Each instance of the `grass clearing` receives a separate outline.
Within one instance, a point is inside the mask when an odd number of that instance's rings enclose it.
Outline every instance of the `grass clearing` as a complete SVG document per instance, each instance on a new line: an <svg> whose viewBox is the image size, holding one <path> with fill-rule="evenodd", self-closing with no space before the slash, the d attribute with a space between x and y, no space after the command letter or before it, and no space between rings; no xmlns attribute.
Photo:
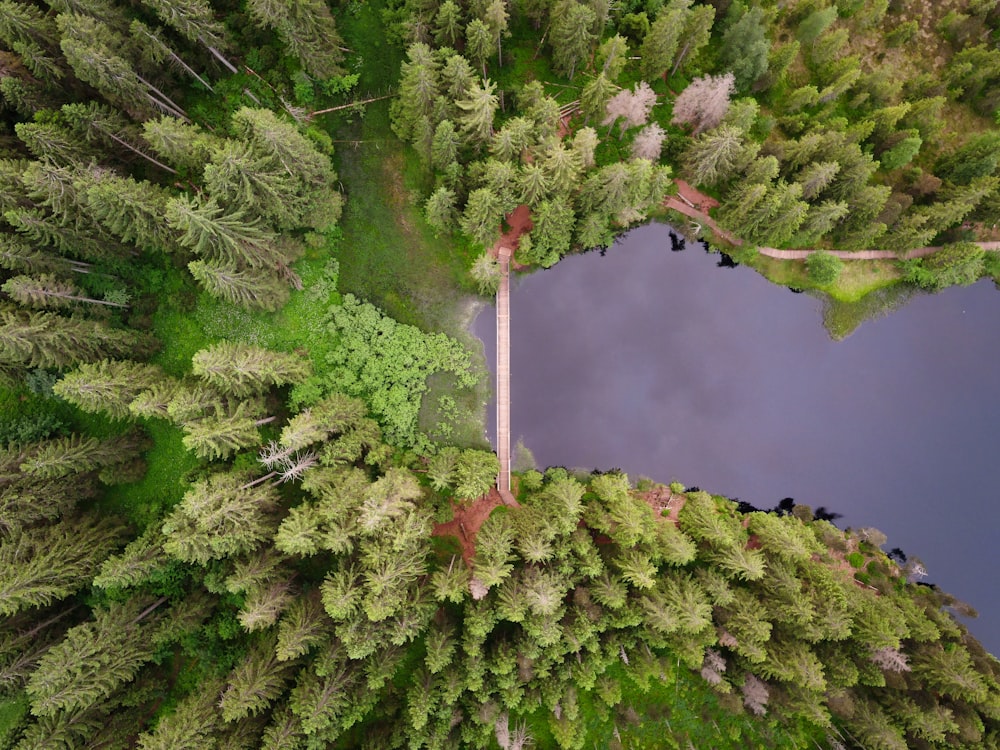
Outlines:
<svg viewBox="0 0 1000 750"><path fill-rule="evenodd" d="M12 739L12 733L21 723L27 714L29 705L26 693L20 692L12 697L0 700L0 745L6 747L8 740Z"/></svg>

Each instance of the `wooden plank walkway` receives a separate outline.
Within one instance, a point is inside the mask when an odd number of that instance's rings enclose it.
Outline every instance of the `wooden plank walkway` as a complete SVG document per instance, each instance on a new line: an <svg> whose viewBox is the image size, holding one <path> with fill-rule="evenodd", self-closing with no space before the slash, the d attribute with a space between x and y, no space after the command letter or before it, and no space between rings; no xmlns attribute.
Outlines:
<svg viewBox="0 0 1000 750"><path fill-rule="evenodd" d="M509 270L512 251L509 247L500 247L498 253L501 271L501 279L497 294L497 350L497 378L496 397L497 419L497 451L500 464L500 473L497 479L497 487L506 504L514 504L514 499L511 493L510 412L510 327Z"/></svg>

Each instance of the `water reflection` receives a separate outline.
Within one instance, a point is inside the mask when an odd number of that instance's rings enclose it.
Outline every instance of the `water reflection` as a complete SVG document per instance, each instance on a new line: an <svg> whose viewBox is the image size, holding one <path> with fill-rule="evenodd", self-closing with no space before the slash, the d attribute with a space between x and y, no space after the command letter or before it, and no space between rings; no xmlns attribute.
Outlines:
<svg viewBox="0 0 1000 750"><path fill-rule="evenodd" d="M809 505L844 525L877 527L888 534L890 544L921 556L935 583L980 608L981 619L971 627L993 652L1000 653L1000 605L984 571L996 569L1000 559L993 536L1000 507L994 502L1000 476L994 448L1000 444L1000 402L993 397L1000 358L1000 299L988 283L912 298L886 295L877 310L888 310L909 298L907 307L863 325L844 341L832 341L819 322L831 312L814 296L785 294L748 268L717 271L719 256L706 254L690 242L685 252L669 252L676 243L665 227L651 226L634 231L606 252L565 259L554 269L519 279L512 294L512 429L543 466L620 467L631 476L695 484L761 508L773 508L786 498ZM492 309L475 324L488 349L494 346Z"/></svg>

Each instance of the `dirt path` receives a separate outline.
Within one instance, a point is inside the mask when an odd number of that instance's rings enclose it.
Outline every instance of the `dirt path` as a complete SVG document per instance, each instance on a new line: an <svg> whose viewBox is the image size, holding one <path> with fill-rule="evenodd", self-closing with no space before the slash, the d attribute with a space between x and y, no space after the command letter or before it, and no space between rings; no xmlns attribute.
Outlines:
<svg viewBox="0 0 1000 750"><path fill-rule="evenodd" d="M705 206L705 201L716 203L713 199L684 184L688 192L677 196L668 196L664 203L665 207L676 211L712 229L715 235L735 247L743 246L742 240L720 226L706 213L699 209L699 201L695 198L701 198L700 205ZM942 249L940 246L930 246L900 252L888 250L843 251L837 250L827 251L832 255L844 260L907 259L930 255ZM756 249L761 255L782 260L802 260L819 250L786 250L763 246ZM983 250L993 252L1000 251L1000 242L976 242Z"/></svg>

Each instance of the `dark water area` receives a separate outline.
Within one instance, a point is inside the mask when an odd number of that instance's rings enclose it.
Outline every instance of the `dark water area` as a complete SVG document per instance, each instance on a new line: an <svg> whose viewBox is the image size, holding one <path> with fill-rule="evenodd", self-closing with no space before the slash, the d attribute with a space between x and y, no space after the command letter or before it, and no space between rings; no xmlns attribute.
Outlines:
<svg viewBox="0 0 1000 750"><path fill-rule="evenodd" d="M1000 515L1000 295L989 282L918 297L889 316L866 322L846 340L833 341L822 327L820 300L772 285L750 269L718 267L720 256L706 253L700 244L672 253L669 228L655 225L636 229L603 255L593 252L563 260L556 268L517 280L511 297L512 439L520 437L542 467L621 468L634 480L643 475L662 482L676 481L771 509L783 498L841 513L838 526L874 526L889 535L885 550L897 547L924 560L932 581L980 611L980 619L967 622L972 631L994 654L1000 654L1000 604L995 577L1000 569L1000 541L996 537ZM475 320L474 331L484 341L492 368L495 360L494 309L489 307Z"/></svg>

